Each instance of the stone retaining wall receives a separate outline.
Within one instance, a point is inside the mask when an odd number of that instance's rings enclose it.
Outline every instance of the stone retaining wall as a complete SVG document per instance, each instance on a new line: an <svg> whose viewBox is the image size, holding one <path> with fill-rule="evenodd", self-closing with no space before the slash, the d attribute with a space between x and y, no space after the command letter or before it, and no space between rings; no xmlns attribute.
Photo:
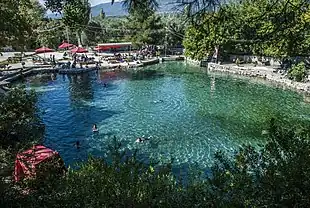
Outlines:
<svg viewBox="0 0 310 208"><path fill-rule="evenodd" d="M255 77L264 79L276 84L280 84L280 85L288 87L299 92L303 92L307 94L308 95L310 95L310 82L305 82L307 83L293 81L280 74L272 72L272 70L269 71L256 69L255 67L249 67L251 68L224 65L221 65L213 63L208 63L208 65L207 70L212 72L213 71L228 73L245 76L250 77Z"/></svg>
<svg viewBox="0 0 310 208"><path fill-rule="evenodd" d="M273 66L280 66L280 60L276 58L270 57L259 56L251 55L236 55L233 54L229 55L229 61L234 63L234 61L238 58L242 61L246 61L251 63L255 63L253 62L257 61L258 65L264 65L263 63L267 61L269 61L270 65Z"/></svg>

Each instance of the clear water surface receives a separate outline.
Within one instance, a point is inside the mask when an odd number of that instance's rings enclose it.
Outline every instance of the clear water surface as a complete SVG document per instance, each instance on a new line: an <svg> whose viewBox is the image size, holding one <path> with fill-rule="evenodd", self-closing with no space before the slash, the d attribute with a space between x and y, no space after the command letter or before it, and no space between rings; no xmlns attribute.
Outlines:
<svg viewBox="0 0 310 208"><path fill-rule="evenodd" d="M228 75L205 74L200 68L187 65L182 62L172 62L146 67L142 71L122 72L92 72L88 74L71 76L61 75L54 77L50 75L43 75L27 78L27 86L39 92L39 107L42 112L42 118L46 126L45 143L46 145L59 151L67 165L86 159L89 153L96 156L105 156L109 144L111 144L113 134L122 142L123 148L138 149L140 159L145 160L150 157L165 162L174 158L174 164L178 166L197 163L202 168L210 165L215 152L221 150L229 154L243 144L258 145L266 140L261 134L263 130L267 128L270 118L279 116L289 119L292 123L296 120L310 120L310 105L305 103L302 96L292 91L277 88L248 79L235 78ZM152 137L151 141L144 143L135 143L136 138L143 135ZM100 130L100 134L93 134L91 128L95 122ZM73 146L76 140L81 141L81 148L77 149Z"/></svg>

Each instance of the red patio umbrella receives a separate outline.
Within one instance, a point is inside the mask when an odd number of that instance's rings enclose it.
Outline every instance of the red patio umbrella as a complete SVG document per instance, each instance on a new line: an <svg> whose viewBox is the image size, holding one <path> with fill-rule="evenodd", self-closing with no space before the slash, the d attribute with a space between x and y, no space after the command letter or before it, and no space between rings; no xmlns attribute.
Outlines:
<svg viewBox="0 0 310 208"><path fill-rule="evenodd" d="M42 145L36 145L31 148L21 153L17 154L17 156L15 162L15 169L14 173L15 181L18 181L24 178L32 177L36 176L36 175L40 168L40 164L45 163L50 163L54 160L59 162L56 163L59 163L59 167L54 167L57 168L64 169L63 162L59 155L59 153Z"/></svg>
<svg viewBox="0 0 310 208"><path fill-rule="evenodd" d="M37 49L34 51L37 53L43 53L52 52L55 50L46 47L42 47Z"/></svg>
<svg viewBox="0 0 310 208"><path fill-rule="evenodd" d="M81 47L77 47L71 50L72 53L84 53L88 52L88 50L84 48Z"/></svg>
<svg viewBox="0 0 310 208"><path fill-rule="evenodd" d="M65 49L73 46L74 45L66 42L64 42L60 45L59 46L58 48L61 49Z"/></svg>

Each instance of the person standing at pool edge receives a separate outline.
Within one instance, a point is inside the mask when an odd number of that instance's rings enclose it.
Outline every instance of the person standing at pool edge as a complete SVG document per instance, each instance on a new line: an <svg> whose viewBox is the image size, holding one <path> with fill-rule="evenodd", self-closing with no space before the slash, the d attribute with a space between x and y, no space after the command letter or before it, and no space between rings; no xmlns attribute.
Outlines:
<svg viewBox="0 0 310 208"><path fill-rule="evenodd" d="M99 132L99 129L98 129L96 124L94 124L92 130L94 132Z"/></svg>

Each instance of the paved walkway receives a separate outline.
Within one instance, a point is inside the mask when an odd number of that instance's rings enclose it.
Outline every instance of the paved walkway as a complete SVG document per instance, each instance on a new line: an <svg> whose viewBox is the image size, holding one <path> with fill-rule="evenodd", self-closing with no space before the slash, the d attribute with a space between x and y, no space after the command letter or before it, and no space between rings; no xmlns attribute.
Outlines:
<svg viewBox="0 0 310 208"><path fill-rule="evenodd" d="M14 57L14 54L20 53L19 54L22 52L1 52L2 54L2 56L0 56L0 62L3 61L7 60L9 57ZM30 55L34 53L35 52L25 52L26 55Z"/></svg>

